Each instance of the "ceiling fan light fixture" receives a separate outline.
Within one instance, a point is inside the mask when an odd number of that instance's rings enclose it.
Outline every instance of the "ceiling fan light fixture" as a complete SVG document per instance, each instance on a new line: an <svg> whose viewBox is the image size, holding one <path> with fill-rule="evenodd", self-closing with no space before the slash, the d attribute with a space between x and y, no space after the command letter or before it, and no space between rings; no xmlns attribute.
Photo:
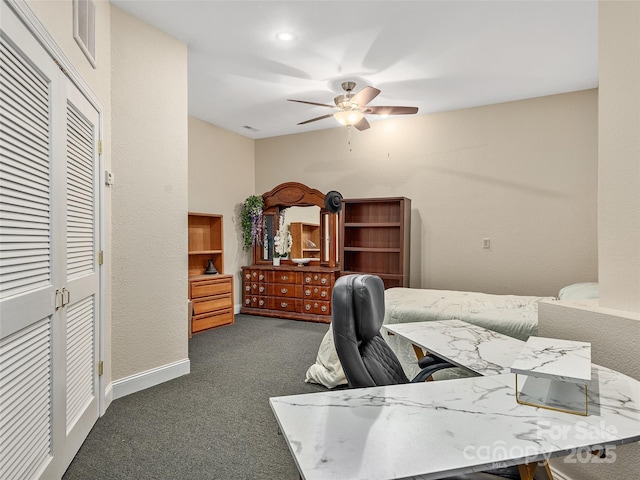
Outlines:
<svg viewBox="0 0 640 480"><path fill-rule="evenodd" d="M277 39L284 42L288 42L292 41L296 38L295 34L285 31L283 31L276 34L276 39Z"/></svg>
<svg viewBox="0 0 640 480"><path fill-rule="evenodd" d="M364 117L363 113L357 110L345 110L337 112L332 116L338 121L345 126L349 126L354 125L360 121Z"/></svg>

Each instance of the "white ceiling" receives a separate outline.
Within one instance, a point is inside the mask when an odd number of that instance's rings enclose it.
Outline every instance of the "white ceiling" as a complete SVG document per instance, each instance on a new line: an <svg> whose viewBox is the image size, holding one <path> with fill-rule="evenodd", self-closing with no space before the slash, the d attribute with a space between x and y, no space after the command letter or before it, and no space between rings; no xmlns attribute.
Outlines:
<svg viewBox="0 0 640 480"><path fill-rule="evenodd" d="M290 98L332 104L334 96L342 92L340 85L344 80L357 81L356 91L369 84L383 91L369 105L402 105L419 107L419 114L450 110L593 88L598 86L597 1L577 0L491 1L483 0L461 1L324 1L110 0L114 5L186 43L188 47L189 114L230 131L252 138L261 138L340 126L332 117L299 127L298 122L333 112L325 108L285 101ZM297 38L287 43L276 40L279 31L293 32ZM243 126L254 127L258 132L247 131ZM376 121L376 115L367 115L370 121Z"/></svg>

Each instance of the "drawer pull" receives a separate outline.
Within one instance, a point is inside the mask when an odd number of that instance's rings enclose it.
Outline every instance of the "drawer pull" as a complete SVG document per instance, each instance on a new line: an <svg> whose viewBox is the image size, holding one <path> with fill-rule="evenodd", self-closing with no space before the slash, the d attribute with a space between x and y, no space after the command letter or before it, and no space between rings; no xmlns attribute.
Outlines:
<svg viewBox="0 0 640 480"><path fill-rule="evenodd" d="M306 310L310 310L311 309L311 305L310 304L306 304L305 307Z"/></svg>
<svg viewBox="0 0 640 480"><path fill-rule="evenodd" d="M286 294L288 291L288 289L286 288L282 288L281 291L282 294Z"/></svg>
<svg viewBox="0 0 640 480"><path fill-rule="evenodd" d="M282 277L281 275L281 278L283 281L287 281L288 280L288 276L287 275L283 275Z"/></svg>
<svg viewBox="0 0 640 480"><path fill-rule="evenodd" d="M264 300L261 299L259 302L259 304L261 307L264 306L264 302L265 304Z"/></svg>
<svg viewBox="0 0 640 480"><path fill-rule="evenodd" d="M264 286L260 286L259 288L259 292L262 293L264 292Z"/></svg>
<svg viewBox="0 0 640 480"><path fill-rule="evenodd" d="M322 312L326 312L327 310L327 306L323 305L321 308L321 310Z"/></svg>
<svg viewBox="0 0 640 480"><path fill-rule="evenodd" d="M249 298L248 297L245 301L245 304L248 305L251 303L251 299Z"/></svg>
<svg viewBox="0 0 640 480"><path fill-rule="evenodd" d="M260 281L264 279L264 275L262 273L261 275L260 273L259 278Z"/></svg>
<svg viewBox="0 0 640 480"><path fill-rule="evenodd" d="M317 274L315 275L314 276L314 280L317 280L319 278Z"/></svg>
<svg viewBox="0 0 640 480"><path fill-rule="evenodd" d="M327 292L326 291L322 291L321 293L321 297L323 297L323 298L327 296Z"/></svg>
<svg viewBox="0 0 640 480"><path fill-rule="evenodd" d="M322 278L321 281L322 284L326 284L327 280L326 278Z"/></svg>
<svg viewBox="0 0 640 480"><path fill-rule="evenodd" d="M246 273L245 276L245 277L248 281L251 277L251 274L250 273Z"/></svg>
<svg viewBox="0 0 640 480"><path fill-rule="evenodd" d="M288 305L288 303L286 302L281 302L281 304L280 304L282 308L286 308Z"/></svg>
<svg viewBox="0 0 640 480"><path fill-rule="evenodd" d="M305 283L311 283L311 277L305 277Z"/></svg>
<svg viewBox="0 0 640 480"><path fill-rule="evenodd" d="M247 291L247 292L251 290L251 288L248 284L246 287L245 285L245 291Z"/></svg>
<svg viewBox="0 0 640 480"><path fill-rule="evenodd" d="M311 291L308 289L305 290L305 295L308 296L312 295L311 294Z"/></svg>

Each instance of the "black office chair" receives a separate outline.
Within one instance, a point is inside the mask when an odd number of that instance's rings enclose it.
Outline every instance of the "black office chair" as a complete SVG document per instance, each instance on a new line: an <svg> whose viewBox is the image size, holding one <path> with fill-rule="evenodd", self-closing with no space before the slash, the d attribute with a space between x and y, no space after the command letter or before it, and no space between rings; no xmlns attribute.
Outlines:
<svg viewBox="0 0 640 480"><path fill-rule="evenodd" d="M332 325L335 348L350 388L357 388L410 383L394 353L381 335L380 330L383 323L385 310L384 299L384 286L380 276L357 274L339 277L334 286L332 300ZM474 480L505 478L520 480L520 475L517 466L460 476L450 478ZM427 355L420 365L422 370L411 382L422 382L435 372L453 365L433 355Z"/></svg>
<svg viewBox="0 0 640 480"><path fill-rule="evenodd" d="M332 325L336 350L350 388L356 388L408 383L410 381L405 374L398 359L380 333L384 318L384 286L380 277L369 275L350 275L341 277L336 281L332 295ZM432 355L428 355L421 360L420 366L422 371L410 382L423 382L433 373L441 369L452 367L450 363Z"/></svg>

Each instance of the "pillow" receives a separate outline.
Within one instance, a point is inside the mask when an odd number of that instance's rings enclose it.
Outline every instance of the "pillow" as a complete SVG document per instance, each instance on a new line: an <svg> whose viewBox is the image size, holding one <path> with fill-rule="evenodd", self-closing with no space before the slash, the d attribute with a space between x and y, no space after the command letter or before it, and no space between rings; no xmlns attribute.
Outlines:
<svg viewBox="0 0 640 480"><path fill-rule="evenodd" d="M558 297L559 300L584 299L594 299L599 298L598 283L596 282L583 282L570 285L565 287L560 290Z"/></svg>

